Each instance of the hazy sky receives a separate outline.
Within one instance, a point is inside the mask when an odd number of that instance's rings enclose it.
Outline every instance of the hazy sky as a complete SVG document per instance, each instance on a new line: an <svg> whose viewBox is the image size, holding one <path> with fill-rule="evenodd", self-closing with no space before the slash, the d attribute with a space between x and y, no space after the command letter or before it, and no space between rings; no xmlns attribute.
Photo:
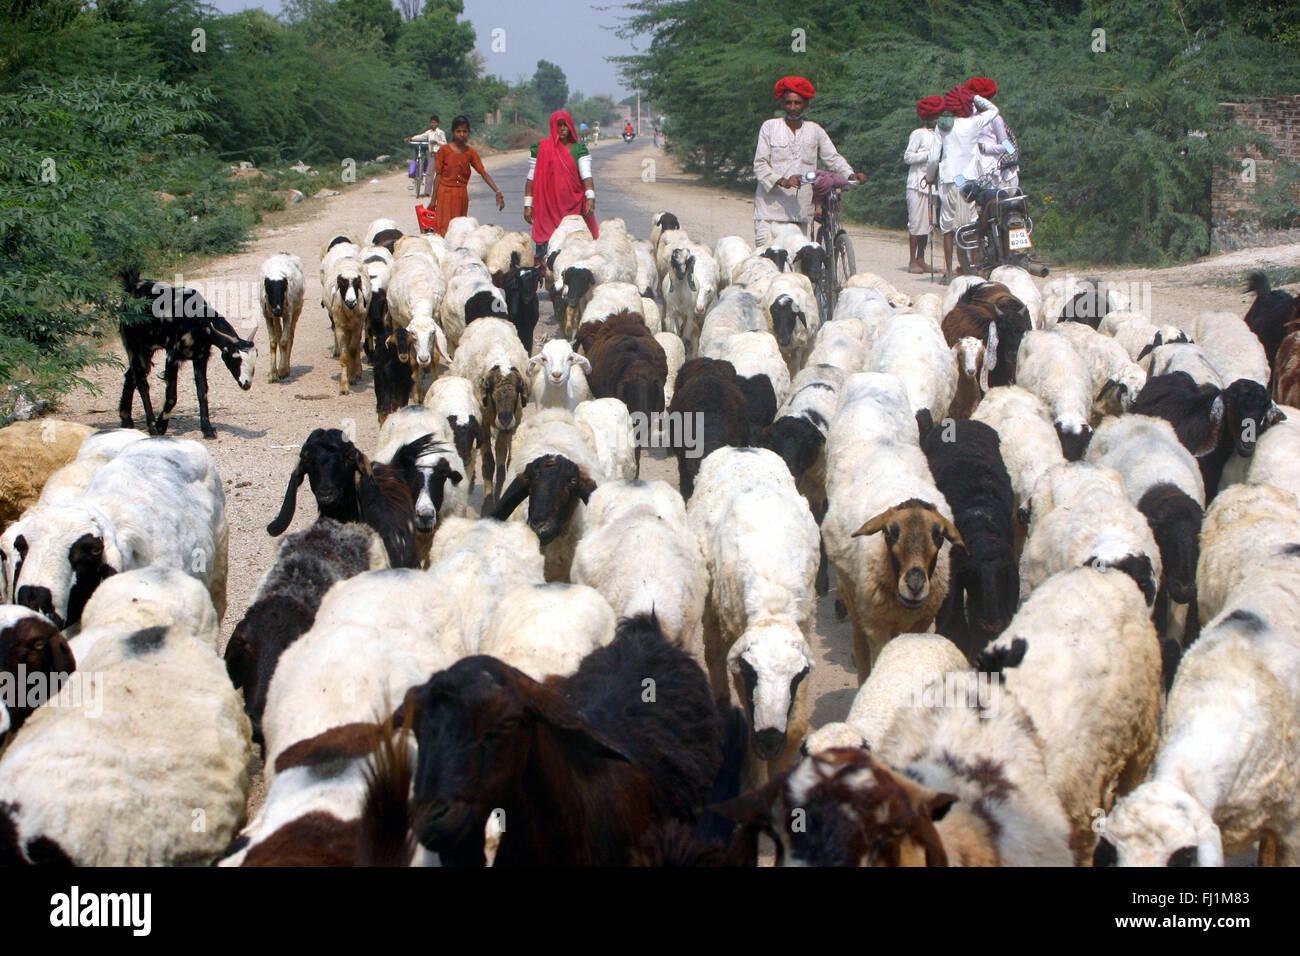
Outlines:
<svg viewBox="0 0 1300 956"><path fill-rule="evenodd" d="M519 75L532 76L539 58L556 62L564 70L571 91L578 90L588 96L602 92L612 93L619 100L630 92L619 82L616 66L606 61L608 56L634 52L630 43L615 36L612 30L622 15L622 3L594 1L610 9L597 9L586 0L464 0L465 16L475 28L478 49L486 58L484 69L514 82ZM277 15L281 8L280 0L207 0L223 13L258 7ZM492 30L504 28L505 51L492 51Z"/></svg>

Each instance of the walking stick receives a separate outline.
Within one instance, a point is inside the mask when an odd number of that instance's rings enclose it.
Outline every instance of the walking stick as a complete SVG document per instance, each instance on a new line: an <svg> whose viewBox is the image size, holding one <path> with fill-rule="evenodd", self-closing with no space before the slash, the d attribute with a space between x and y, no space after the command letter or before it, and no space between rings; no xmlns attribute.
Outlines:
<svg viewBox="0 0 1300 956"><path fill-rule="evenodd" d="M938 222L939 209L938 192L932 184L928 184L927 196L930 205L931 221L931 228L929 232L929 264L930 268L929 277L931 284L935 283L934 253L936 226ZM943 234L939 232L940 238Z"/></svg>

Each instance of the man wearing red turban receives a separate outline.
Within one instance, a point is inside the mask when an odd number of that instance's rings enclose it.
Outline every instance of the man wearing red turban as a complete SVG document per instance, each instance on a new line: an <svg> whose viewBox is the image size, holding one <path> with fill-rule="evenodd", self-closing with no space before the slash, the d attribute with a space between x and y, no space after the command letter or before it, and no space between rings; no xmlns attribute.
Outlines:
<svg viewBox="0 0 1300 956"><path fill-rule="evenodd" d="M998 115L997 107L983 97L963 87L955 87L945 95L945 112L953 114L941 119L938 124L941 137L941 158L938 169L940 201L940 228L943 234L945 262L944 284L953 277L952 262L955 232L960 228L974 221L976 213L975 205L960 196L958 180L978 180L981 176L977 143L982 132Z"/></svg>
<svg viewBox="0 0 1300 956"><path fill-rule="evenodd" d="M981 177L993 179L1001 186L1007 188L1018 188L1019 178L1019 154L1016 138L1003 114L999 114L982 132L977 143ZM990 100L997 93L996 81L986 77L972 77L965 85L965 90Z"/></svg>
<svg viewBox="0 0 1300 956"><path fill-rule="evenodd" d="M754 215L756 243L760 249L769 244L776 222L793 222L805 233L812 217L811 189L798 189L802 174L816 169L819 159L831 171L861 182L867 178L864 173L854 173L851 166L838 152L821 125L803 119L802 114L815 94L814 86L806 78L786 76L775 84L775 95L781 102L785 117L769 119L761 125L753 165L754 174L757 180Z"/></svg>
<svg viewBox="0 0 1300 956"><path fill-rule="evenodd" d="M917 102L916 110L924 125L911 132L903 160L909 166L906 184L909 232L909 273L923 273L929 271L924 262L925 247L934 224L932 213L932 197L935 193L935 182L940 154L940 139L935 127L938 118L944 109L944 99L940 96L928 96Z"/></svg>

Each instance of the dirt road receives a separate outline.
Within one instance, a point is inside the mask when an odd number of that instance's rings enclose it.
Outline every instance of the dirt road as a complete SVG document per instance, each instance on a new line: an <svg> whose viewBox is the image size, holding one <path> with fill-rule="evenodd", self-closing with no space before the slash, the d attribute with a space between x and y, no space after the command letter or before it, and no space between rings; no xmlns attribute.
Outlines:
<svg viewBox="0 0 1300 956"><path fill-rule="evenodd" d="M224 313L245 336L254 330L263 352L252 391L242 393L217 359L210 364L210 415L220 438L208 444L225 479L230 530L228 609L223 626L223 643L243 615L258 580L272 562L277 544L264 530L278 510L299 445L314 427L343 428L366 453L375 450L377 430L370 370L348 396L338 396L338 363L330 358L332 339L327 318L319 302L319 252L322 242L336 230L360 234L371 220L385 215L414 230L414 198L401 172L355 186L333 198L316 200L273 218L243 252L214 260L179 281L226 293ZM649 143L613 141L594 150L599 217L623 216L634 234L646 238L652 211L671 209L694 238L711 246L722 235L735 234L752 239L751 199L697 184ZM1258 264L1300 265L1300 246L1237 252L1201 263L1164 270L1088 271L1114 282L1147 282L1155 319L1173 321L1190 310L1212 308L1244 311L1243 297L1232 287L1212 284L1216 276L1235 275ZM259 265L268 256L281 250L299 255L307 273L306 303L297 329L289 380L272 384L267 381L266 335L257 305ZM844 718L856 688L847 623L834 620L831 595L819 601L814 646L818 661L809 682L814 702L812 726ZM902 233L851 229L859 270L877 272L909 294L943 290L941 286L905 272L906 242ZM526 155L519 152L490 156L484 162L507 196L507 211L497 213L477 176L471 182L470 213L508 229L525 228L520 213ZM117 427L121 372L100 369L90 375L102 392L77 391L66 398L59 416L98 427ZM200 439L192 380L185 370L169 435ZM644 460L642 476L677 483L674 461L661 457ZM303 489L292 531L308 526L317 515L309 491ZM156 405L162 404L161 357L150 383ZM539 343L555 329L544 304ZM260 786L255 788L250 814L260 801ZM136 422L143 421L137 399Z"/></svg>

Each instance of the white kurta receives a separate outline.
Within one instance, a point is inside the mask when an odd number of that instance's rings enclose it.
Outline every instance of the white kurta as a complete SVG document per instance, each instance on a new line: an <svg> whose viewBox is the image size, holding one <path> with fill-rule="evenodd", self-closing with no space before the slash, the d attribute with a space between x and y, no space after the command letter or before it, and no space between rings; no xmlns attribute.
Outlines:
<svg viewBox="0 0 1300 956"><path fill-rule="evenodd" d="M794 175L801 175L817 168L818 159L829 170L847 177L853 175L852 167L838 152L822 126L805 119L797 130L792 130L782 117L765 121L761 126L753 164L754 175L758 181L755 197L755 219L803 223L812 217L812 187L782 188L775 185L778 180Z"/></svg>
<svg viewBox="0 0 1300 956"><path fill-rule="evenodd" d="M984 97L974 96L974 104L978 111L972 117L955 117L952 129L946 133L941 132L942 146L942 156L939 168L939 180L941 184L954 183L956 175L960 174L967 179L976 180L980 178L980 166L977 143L984 130L998 115L998 108Z"/></svg>
<svg viewBox="0 0 1300 956"><path fill-rule="evenodd" d="M1004 158L1011 155L1003 145L1003 141L1009 139L1009 131L1004 118L999 114L982 132L977 142L981 173L981 178L990 177L1004 186L1018 186L1018 166L1002 168L1001 164Z"/></svg>
<svg viewBox="0 0 1300 956"><path fill-rule="evenodd" d="M926 187L923 183L927 166L938 161L940 157L941 143L939 130L922 127L912 131L903 158L908 167L906 189L925 191Z"/></svg>
<svg viewBox="0 0 1300 956"><path fill-rule="evenodd" d="M435 129L437 130L430 129L411 137L412 142L424 142L430 144L430 153L436 153L439 148L447 143L446 136L442 128Z"/></svg>

